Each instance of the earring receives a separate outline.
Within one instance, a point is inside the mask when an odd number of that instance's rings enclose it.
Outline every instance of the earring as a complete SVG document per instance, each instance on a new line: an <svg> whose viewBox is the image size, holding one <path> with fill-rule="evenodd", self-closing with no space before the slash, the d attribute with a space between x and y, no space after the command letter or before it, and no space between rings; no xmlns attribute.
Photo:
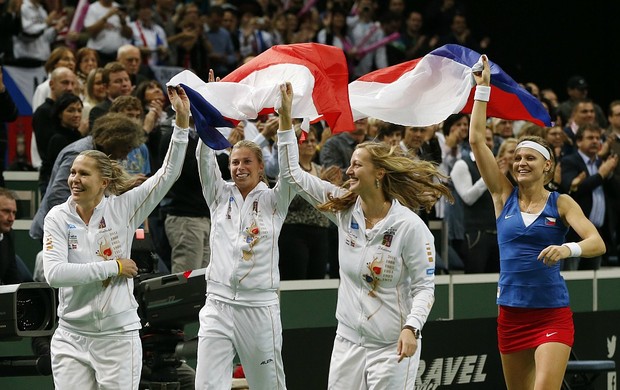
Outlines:
<svg viewBox="0 0 620 390"><path fill-rule="evenodd" d="M378 190L380 187L380 183L379 179L375 179L375 186Z"/></svg>

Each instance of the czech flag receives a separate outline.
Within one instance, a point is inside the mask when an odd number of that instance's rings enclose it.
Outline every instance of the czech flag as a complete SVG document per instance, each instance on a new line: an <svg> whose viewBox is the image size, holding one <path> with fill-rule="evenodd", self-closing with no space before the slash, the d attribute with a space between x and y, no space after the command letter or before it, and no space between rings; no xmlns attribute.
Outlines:
<svg viewBox="0 0 620 390"><path fill-rule="evenodd" d="M190 71L186 70L174 76L166 85L175 85L183 84L197 92L225 118L235 121L247 119L254 119L261 115L275 112L281 106L280 85L285 82L291 82L294 93L292 112L293 118L303 118L313 122L323 119L328 123L333 133L351 131L355 128L349 103L348 88L348 72L346 60L342 50L332 46L312 43L280 45L274 46L235 70L219 82L206 83Z"/></svg>
<svg viewBox="0 0 620 390"><path fill-rule="evenodd" d="M372 117L392 123L408 126L426 126L440 123L453 113L471 113L475 88L475 82L472 75L472 69L482 56L473 50L454 44L449 44L436 49L424 57L375 71L361 77L349 84L349 95L352 109L355 120L366 117ZM511 120L526 120L541 126L551 126L551 118L541 102L519 85L496 64L489 61L491 69L491 94L487 109L487 116Z"/></svg>

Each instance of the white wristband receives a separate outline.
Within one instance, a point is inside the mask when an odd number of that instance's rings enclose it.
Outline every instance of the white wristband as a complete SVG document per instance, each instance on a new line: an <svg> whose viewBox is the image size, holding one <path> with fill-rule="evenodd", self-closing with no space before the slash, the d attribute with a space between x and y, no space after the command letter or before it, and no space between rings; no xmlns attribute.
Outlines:
<svg viewBox="0 0 620 390"><path fill-rule="evenodd" d="M582 253L582 250L579 244L575 242L567 242L569 243L564 243L563 246L566 246L570 251L570 257L580 257Z"/></svg>
<svg viewBox="0 0 620 390"><path fill-rule="evenodd" d="M487 86L477 85L475 91L474 100L488 102L490 98L491 87Z"/></svg>

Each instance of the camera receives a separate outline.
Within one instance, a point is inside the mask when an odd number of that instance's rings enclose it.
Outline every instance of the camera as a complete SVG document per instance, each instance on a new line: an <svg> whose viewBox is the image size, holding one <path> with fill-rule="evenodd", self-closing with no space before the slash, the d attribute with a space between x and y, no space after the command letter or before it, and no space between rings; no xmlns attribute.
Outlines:
<svg viewBox="0 0 620 390"><path fill-rule="evenodd" d="M0 341L12 341L19 340L24 337L47 337L53 334L56 323L56 293L47 283L29 282L20 284L4 285L0 286ZM28 376L51 375L51 362L48 356L0 356L0 377L11 376Z"/></svg>

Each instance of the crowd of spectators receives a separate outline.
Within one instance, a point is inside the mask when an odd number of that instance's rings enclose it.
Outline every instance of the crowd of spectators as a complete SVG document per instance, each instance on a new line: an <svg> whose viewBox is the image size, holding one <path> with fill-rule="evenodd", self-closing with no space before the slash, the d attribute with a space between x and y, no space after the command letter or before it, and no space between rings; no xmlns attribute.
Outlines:
<svg viewBox="0 0 620 390"><path fill-rule="evenodd" d="M173 113L160 82L155 77L155 66L187 68L206 81L211 68L221 78L275 44L317 42L343 48L352 80L370 71L420 57L443 44L454 43L482 52L493 44L488 36L477 37L468 26L466 5L458 0L430 0L422 8L404 0L329 0L313 1L247 0L213 1L133 0L120 3L111 0L46 2L41 0L7 0L0 2L0 55L4 63L16 66L44 66L48 76L33 96L33 124L32 165L39 170L41 192L46 209L65 200L58 197L59 191L47 196L58 170L69 165L67 149L75 142L82 142L120 158L126 168L134 174L136 187L160 166L172 129ZM354 146L366 140L380 140L402 148L414 158L437 163L448 177L458 177L457 181L447 179L456 200L453 205L441 199L431 211L419 210L425 220L442 219L449 221L449 258L439 261L438 272L457 269L467 272L497 272L499 263L493 220L478 221L467 216L481 216L480 210L490 210L488 191L472 160L467 138L469 115L457 114L436 125L422 128L396 126L371 118L357 122L355 131L332 136L328 127L318 125L304 142L302 168L336 183L344 180ZM620 208L611 201L620 193L617 138L620 134L620 102L614 101L606 111L588 97L588 82L581 76L573 76L567 82L567 101L559 101L556 92L525 81L522 86L542 101L555 123L551 128L541 128L527 122L491 118L488 122L488 145L494 151L501 169L509 176L517 138L525 134L540 134L555 148L556 170L548 188L573 195L607 242L608 254L595 261L566 261L566 269L594 268L615 263L618 242L615 233L619 220ZM198 191L192 196L186 188L198 188L193 151L198 141L193 131L181 180L147 220L155 251L169 272L208 265L209 215ZM281 237L302 234L309 239L314 233L321 245L294 245L291 239L281 245L282 279L339 277L334 225L318 216L297 200ZM259 143L265 155L266 171L272 184L277 176L277 167L270 171L276 156L277 118L261 117L251 121L243 121L226 135L232 143L245 138ZM97 120L111 112L129 117L138 122L144 134L123 143L102 139L103 134L91 134ZM228 150L217 155L224 179L227 174ZM66 180L60 177L55 184L66 187ZM1 156L5 156L6 140L2 145ZM40 240L40 231L30 235ZM190 238L183 231L196 233ZM34 218L42 222L44 214Z"/></svg>

